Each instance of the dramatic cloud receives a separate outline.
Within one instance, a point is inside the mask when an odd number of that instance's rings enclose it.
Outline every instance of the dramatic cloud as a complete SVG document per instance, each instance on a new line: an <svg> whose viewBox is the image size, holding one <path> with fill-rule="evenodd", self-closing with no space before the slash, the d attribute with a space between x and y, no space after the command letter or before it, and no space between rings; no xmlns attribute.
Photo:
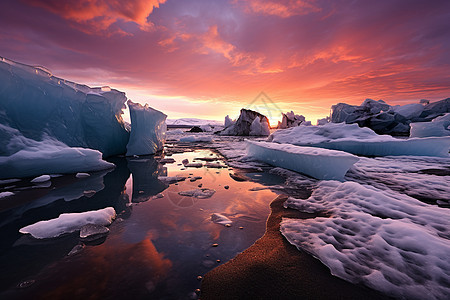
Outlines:
<svg viewBox="0 0 450 300"><path fill-rule="evenodd" d="M154 8L158 8L160 4L167 0L129 0L125 1L115 0L66 0L62 1L58 0L22 0L27 4L43 8L60 16L65 19L72 21L80 25L80 29L90 33L97 33L104 32L117 22L133 22L140 26L141 30L148 30L154 25L148 19Z"/></svg>
<svg viewBox="0 0 450 300"><path fill-rule="evenodd" d="M437 100L450 96L450 22L450 2L445 0L428 1L414 0L371 1L367 0L349 1L340 0L292 1L235 0L223 1L204 0L130 1L83 0L73 1L4 0L0 12L0 56L30 64L47 66L55 75L93 85L108 85L124 90L134 101L147 102L156 108L164 110L171 117L200 117L221 119L227 114L233 115L246 106L263 90L281 110L293 110L313 120L328 114L331 105L343 101L353 104L361 103L365 98L383 99L393 104L416 102L422 98Z"/></svg>

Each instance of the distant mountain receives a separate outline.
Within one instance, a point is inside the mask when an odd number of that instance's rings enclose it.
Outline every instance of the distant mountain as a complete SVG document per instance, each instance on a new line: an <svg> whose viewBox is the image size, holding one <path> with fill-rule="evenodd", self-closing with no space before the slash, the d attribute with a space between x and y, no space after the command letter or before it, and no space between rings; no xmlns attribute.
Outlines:
<svg viewBox="0 0 450 300"><path fill-rule="evenodd" d="M223 126L223 122L215 120L208 120L193 118L182 118L180 119L167 119L166 122L167 125L172 127L179 126L185 127L200 126L204 125L217 126Z"/></svg>

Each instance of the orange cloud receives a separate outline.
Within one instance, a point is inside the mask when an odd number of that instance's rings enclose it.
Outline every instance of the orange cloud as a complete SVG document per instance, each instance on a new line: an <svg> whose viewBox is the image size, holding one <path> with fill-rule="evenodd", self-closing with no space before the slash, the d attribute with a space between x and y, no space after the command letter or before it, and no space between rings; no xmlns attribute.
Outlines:
<svg viewBox="0 0 450 300"><path fill-rule="evenodd" d="M150 14L153 12L154 8L158 8L160 4L164 3L167 0L133 0L129 1L111 0L77 0L73 1L47 0L23 0L34 6L40 7L58 15L65 19L72 21L81 26L80 29L88 33L103 33L112 27L112 25L120 21L127 22L133 22L137 24L141 30L147 31L153 27L153 23L147 20ZM126 33L122 30L116 29L117 32Z"/></svg>

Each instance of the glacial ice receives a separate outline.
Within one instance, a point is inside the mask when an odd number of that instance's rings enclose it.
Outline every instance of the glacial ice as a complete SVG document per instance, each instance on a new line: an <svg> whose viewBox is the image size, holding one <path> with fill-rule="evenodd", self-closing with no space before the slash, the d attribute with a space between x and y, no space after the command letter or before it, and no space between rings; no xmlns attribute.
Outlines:
<svg viewBox="0 0 450 300"><path fill-rule="evenodd" d="M5 192L0 192L0 199L12 196L15 194L12 192L7 191Z"/></svg>
<svg viewBox="0 0 450 300"><path fill-rule="evenodd" d="M356 124L333 123L329 123L322 126L302 126L276 131L267 140L276 143L288 143L300 146L307 146L338 150L344 151L358 155L372 156L407 155L448 157L448 151L450 147L450 137L411 138L406 140L398 139L388 135L378 135L369 128L364 127L360 127Z"/></svg>
<svg viewBox="0 0 450 300"><path fill-rule="evenodd" d="M450 210L426 204L410 197L390 191L382 191L370 186L364 186L354 182L321 181L308 199L298 199L290 197L284 206L310 213L326 212L330 217L318 217L307 219L282 219L281 231L291 244L310 253L330 268L332 274L354 283L361 283L395 298L408 299L422 299L426 295L426 299L446 299L450 293Z"/></svg>
<svg viewBox="0 0 450 300"><path fill-rule="evenodd" d="M410 124L411 129L410 132L410 137L433 137L446 136L450 136L450 112L442 116L437 117L430 122L419 122Z"/></svg>
<svg viewBox="0 0 450 300"><path fill-rule="evenodd" d="M284 168L305 174L318 179L332 179L343 180L346 173L351 166L359 160L359 158L346 152L310 147L304 147L287 144L281 144L265 142L259 142L247 141L247 157L261 161L275 166Z"/></svg>
<svg viewBox="0 0 450 300"><path fill-rule="evenodd" d="M51 176L49 175L42 175L40 176L39 176L31 180L32 183L40 183L45 182L51 180Z"/></svg>
<svg viewBox="0 0 450 300"><path fill-rule="evenodd" d="M306 121L305 117L302 115L296 115L293 111L285 113L282 113L282 121L278 123L277 129L284 129L298 126Z"/></svg>
<svg viewBox="0 0 450 300"><path fill-rule="evenodd" d="M147 105L143 106L137 103L133 103L129 99L127 103L130 111L131 123L131 131L126 154L127 156L140 155L145 155L154 154L162 149L165 141L167 127L165 121L167 116L161 112L152 108Z"/></svg>
<svg viewBox="0 0 450 300"><path fill-rule="evenodd" d="M97 150L73 147L69 147L63 143L55 140L47 136L41 141L36 141L25 137L16 129L9 128L8 131L14 133L14 137L10 139L6 146L8 153L13 153L8 156L0 156L0 179L18 177L26 177L37 176L43 174L55 174L97 171L112 168L114 164L102 160L102 153ZM7 127L0 125L0 130Z"/></svg>
<svg viewBox="0 0 450 300"><path fill-rule="evenodd" d="M3 59L0 62L0 124L19 130L28 139L42 141L45 135L61 142L70 147L81 147L99 150L105 156L125 153L129 134L126 129L121 116L126 98L124 93L108 88L92 88L52 76L49 72L42 68L37 68ZM6 148L9 142L0 144L0 156L10 155L22 149L16 149L13 153ZM7 141L15 138L0 127L0 136L2 141Z"/></svg>
<svg viewBox="0 0 450 300"><path fill-rule="evenodd" d="M227 136L238 136L261 135L270 135L269 122L267 117L257 112L251 110L245 109L241 109L239 118L235 123L229 126L217 134ZM257 117L259 121L258 123L254 122Z"/></svg>
<svg viewBox="0 0 450 300"><path fill-rule="evenodd" d="M408 104L401 106L391 106L381 100L375 101L367 98L360 106L356 106L343 103L339 103L332 106L331 122L338 123L344 122L348 124L352 123L356 123L360 126L368 127L380 134L400 134L404 135L408 133L410 129L409 124L412 122L427 122L443 114L450 112L450 98L431 103L427 101L422 101L416 104Z"/></svg>
<svg viewBox="0 0 450 300"><path fill-rule="evenodd" d="M249 135L252 136L266 136L270 135L270 131L269 126L266 119L260 120L259 116L257 116L253 121L250 126L250 131Z"/></svg>
<svg viewBox="0 0 450 300"><path fill-rule="evenodd" d="M204 188L200 189L195 189L186 191L182 191L178 193L179 195L184 196L192 197L202 199L204 199L212 197L215 193L216 191L213 189Z"/></svg>
<svg viewBox="0 0 450 300"><path fill-rule="evenodd" d="M232 120L229 116L228 114L225 118L224 123L224 127L226 128L234 124L236 122Z"/></svg>
<svg viewBox="0 0 450 300"><path fill-rule="evenodd" d="M58 218L39 222L26 226L20 229L19 232L25 234L29 233L35 238L39 239L52 238L57 237L63 234L70 233L81 229L85 224L93 224L105 226L111 224L116 215L114 208L110 207L98 210L79 213L67 213L61 214Z"/></svg>

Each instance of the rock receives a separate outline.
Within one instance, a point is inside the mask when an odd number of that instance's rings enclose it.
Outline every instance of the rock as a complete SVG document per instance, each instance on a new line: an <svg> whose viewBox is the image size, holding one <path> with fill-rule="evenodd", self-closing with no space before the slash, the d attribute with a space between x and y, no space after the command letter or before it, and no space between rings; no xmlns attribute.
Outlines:
<svg viewBox="0 0 450 300"><path fill-rule="evenodd" d="M203 130L198 126L194 126L187 132L195 132L193 133L198 132L203 132Z"/></svg>

